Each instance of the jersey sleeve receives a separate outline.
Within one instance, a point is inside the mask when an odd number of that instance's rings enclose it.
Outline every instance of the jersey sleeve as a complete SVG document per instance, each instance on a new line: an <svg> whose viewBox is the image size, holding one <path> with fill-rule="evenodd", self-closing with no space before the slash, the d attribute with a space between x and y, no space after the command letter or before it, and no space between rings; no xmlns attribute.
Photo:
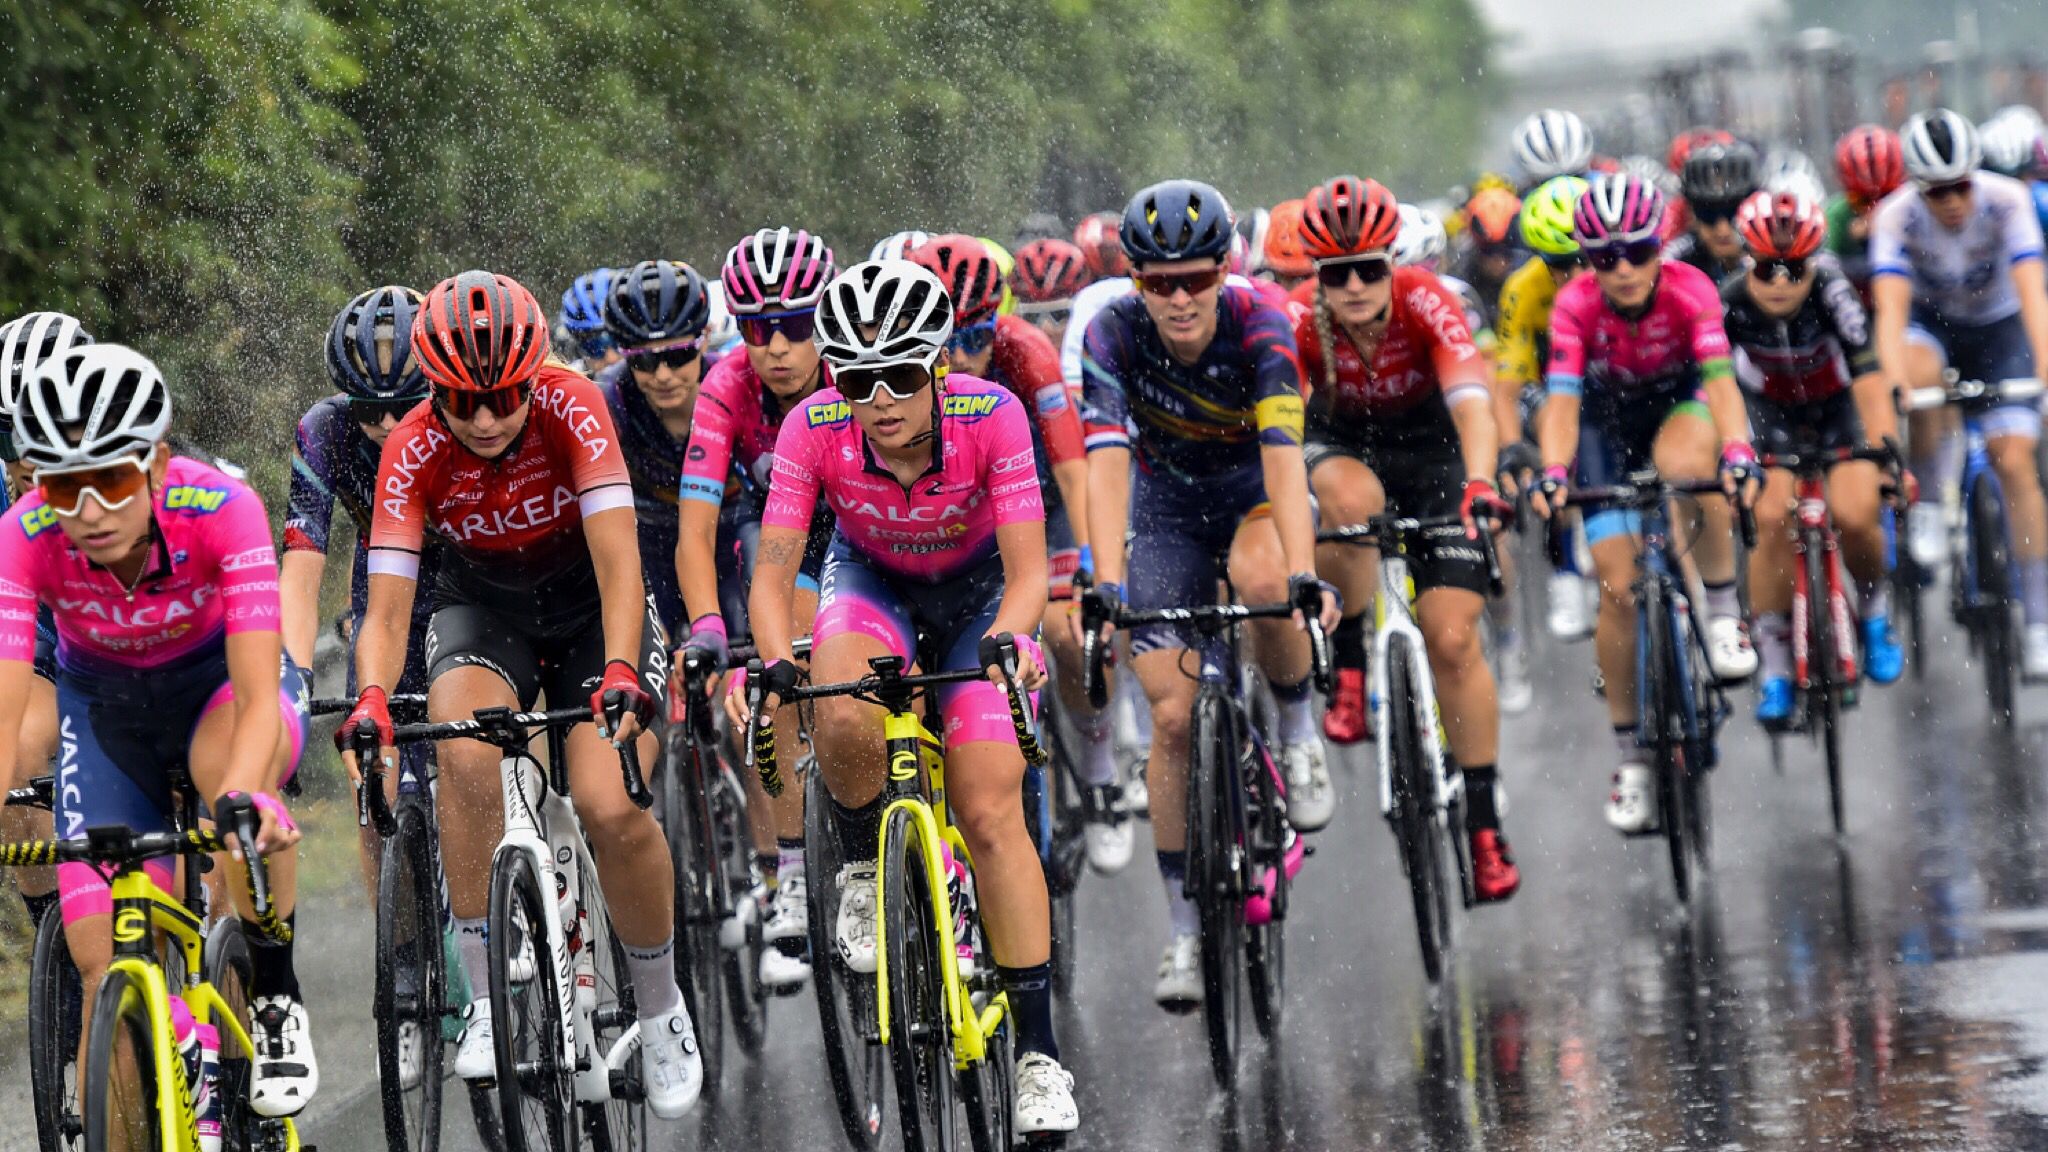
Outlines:
<svg viewBox="0 0 2048 1152"><path fill-rule="evenodd" d="M786 416L777 437L771 483L762 518L763 526L808 531L822 486L823 453L821 443L823 436L811 426L811 417L817 402L814 396L812 402L797 406Z"/></svg>
<svg viewBox="0 0 2048 1152"><path fill-rule="evenodd" d="M1490 401L1491 376L1474 340L1464 300L1440 279L1427 273L1406 290L1405 307L1426 332L1430 358L1446 405L1453 408L1463 403Z"/></svg>
<svg viewBox="0 0 2048 1152"><path fill-rule="evenodd" d="M1085 458L1084 435L1079 413L1069 398L1060 369L1058 353L1045 335L1023 319L1011 316L999 324L996 359L1004 376L1014 383L1021 396L1031 403L1049 461L1056 465Z"/></svg>
<svg viewBox="0 0 2048 1152"><path fill-rule="evenodd" d="M555 450L566 456L581 515L586 520L604 511L634 507L633 491L622 445L608 405L596 383L567 369L543 369L541 384L534 392L533 410L528 419L544 419Z"/></svg>
<svg viewBox="0 0 2048 1152"><path fill-rule="evenodd" d="M1727 376L1730 370L1730 344L1726 333L1721 302L1712 280L1701 272L1699 288L1692 293L1692 307L1690 345L1694 362L1701 367L1706 377Z"/></svg>
<svg viewBox="0 0 2048 1152"><path fill-rule="evenodd" d="M1304 440L1303 372L1289 317L1284 311L1247 292L1251 305L1246 322L1245 345L1253 363L1256 391L1254 412L1261 446L1299 446Z"/></svg>
<svg viewBox="0 0 2048 1152"><path fill-rule="evenodd" d="M325 442L324 405L316 405L297 425L283 541L285 551L307 551L324 554L329 548L332 512L335 499L332 472L335 463L328 455L329 446Z"/></svg>
<svg viewBox="0 0 2048 1152"><path fill-rule="evenodd" d="M691 432L680 480L681 500L703 502L719 508L723 503L739 421L728 400L734 373L724 367L730 358L714 368L701 390L691 416Z"/></svg>
<svg viewBox="0 0 2048 1152"><path fill-rule="evenodd" d="M1905 241L1905 217L1910 209L1909 202L1900 197L1916 194L1906 188L1881 202L1870 217L1868 257L1871 277L1886 276L1911 277L1912 271Z"/></svg>
<svg viewBox="0 0 2048 1152"><path fill-rule="evenodd" d="M2005 252L2009 261L2016 264L2026 260L2040 260L2043 254L2043 235L2041 222L2036 213L2032 192L2026 187L2014 181L2011 206L2003 223L2002 235Z"/></svg>
<svg viewBox="0 0 2048 1152"><path fill-rule="evenodd" d="M38 598L34 548L30 542L39 531L59 531L52 522L39 529L31 529L31 517L40 512L39 520L47 521L52 518L39 501L25 498L16 502L0 521L0 539L5 539L5 546L0 546L0 661L30 662L34 657Z"/></svg>
<svg viewBox="0 0 2048 1152"><path fill-rule="evenodd" d="M1506 279L1501 289L1495 323L1496 347L1495 351L1498 376L1506 382L1522 386L1540 379L1543 367L1538 361L1538 340L1534 325L1530 322L1534 307L1527 275L1519 271Z"/></svg>
<svg viewBox="0 0 2048 1152"><path fill-rule="evenodd" d="M1082 361L1083 385L1083 418L1086 448L1090 451L1105 448L1130 448L1132 434L1129 407L1124 381L1131 368L1132 341L1127 322L1112 308L1099 312L1087 325Z"/></svg>
<svg viewBox="0 0 2048 1152"><path fill-rule="evenodd" d="M281 627L277 558L271 541L268 514L255 490L239 486L221 509L204 520L215 552L226 634L247 632L277 632Z"/></svg>
<svg viewBox="0 0 2048 1152"><path fill-rule="evenodd" d="M427 527L429 487L436 483L442 460L448 448L449 436L426 407L418 408L391 433L382 448L373 504L367 571L372 575L391 575L416 580Z"/></svg>
<svg viewBox="0 0 2048 1152"><path fill-rule="evenodd" d="M1044 518L1043 499L1038 482L1034 450L1028 424L1020 403L1006 396L990 415L976 425L983 437L984 480L990 495L994 522L999 526Z"/></svg>
<svg viewBox="0 0 2048 1152"><path fill-rule="evenodd" d="M1546 389L1551 395L1581 395L1585 370L1585 321L1574 304L1579 294L1568 288L1559 292L1552 310L1548 329L1550 348L1546 377Z"/></svg>
<svg viewBox="0 0 2048 1152"><path fill-rule="evenodd" d="M1823 268L1818 288L1831 331L1838 343L1853 376L1862 376L1877 370L1877 362L1874 344L1867 314L1854 288L1846 278L1835 270Z"/></svg>

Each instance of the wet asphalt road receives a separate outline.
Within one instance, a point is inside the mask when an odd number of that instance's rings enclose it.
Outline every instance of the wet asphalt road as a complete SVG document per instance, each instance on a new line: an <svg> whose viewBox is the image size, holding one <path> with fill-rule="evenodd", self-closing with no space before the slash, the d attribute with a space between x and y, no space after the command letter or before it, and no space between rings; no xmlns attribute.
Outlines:
<svg viewBox="0 0 2048 1152"><path fill-rule="evenodd" d="M1829 833L1817 751L1789 744L1784 775L1775 773L1745 690L1714 787L1715 869L1710 898L1691 916L1673 902L1661 841L1621 842L1599 817L1611 753L1602 708L1586 688L1590 649L1539 642L1540 705L1507 725L1508 824L1526 880L1514 902L1474 914L1453 972L1439 990L1424 982L1390 835L1372 809L1369 749L1337 766L1345 804L1300 877L1289 936L1285 1035L1274 1048L1249 1041L1235 1101L1213 1089L1199 1017L1168 1017L1150 1002L1150 984L1165 928L1160 888L1144 847L1127 873L1084 883L1078 997L1058 1018L1086 1125L1069 1147L1139 1152L1253 1149L2048 1149L2048 877L2036 813L2048 806L2048 690L2023 693L2021 726L2009 736L1993 727L1961 644L1936 642L1926 681L1867 692L1849 732L1850 835L1840 849ZM719 1094L686 1123L655 1128L651 1148L841 1149L819 1052L812 999L775 1001L768 1047L757 1064L729 1052ZM325 1152L382 1148L369 1039L367 912L312 917L302 955L325 1081L303 1131ZM0 1113L25 1118L19 1050L0 1053ZM451 1084L444 1148L476 1148L458 1088ZM26 1146L23 1124L0 1128L0 1147Z"/></svg>

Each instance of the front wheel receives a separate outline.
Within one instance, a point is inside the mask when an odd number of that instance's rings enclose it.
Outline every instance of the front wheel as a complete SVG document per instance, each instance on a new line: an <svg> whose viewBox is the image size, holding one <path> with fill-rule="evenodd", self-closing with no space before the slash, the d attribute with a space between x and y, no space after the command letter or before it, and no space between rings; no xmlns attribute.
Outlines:
<svg viewBox="0 0 2048 1152"><path fill-rule="evenodd" d="M1389 643L1383 681L1387 695L1386 761L1395 798L1391 820L1408 882L1425 976L1433 984L1441 981L1449 942L1447 906L1450 897L1445 880L1444 844L1436 829L1434 773L1427 760L1419 701L1414 687L1419 670L1414 651L1405 643Z"/></svg>
<svg viewBox="0 0 2048 1152"><path fill-rule="evenodd" d="M585 938L583 946L590 953L596 986L591 1018L595 1061L604 1059L626 1032L637 1026L638 1015L622 942L616 937L601 893L586 886L583 896ZM638 1051L625 1057L629 1066L624 1077L616 1073L611 1076L612 1096L607 1102L580 1104L593 1152L646 1152L650 1117L643 1088L622 1093L622 1078L638 1083Z"/></svg>
<svg viewBox="0 0 2048 1152"><path fill-rule="evenodd" d="M158 1103L158 1092L177 1090L177 1081L164 1085L156 1080L155 1043L170 1044L167 1023L160 1037L143 981L126 969L114 969L103 979L95 1000L92 1029L87 1051L84 1126L85 1152L173 1152L164 1142ZM182 1101L173 1111L186 1112Z"/></svg>
<svg viewBox="0 0 2048 1152"><path fill-rule="evenodd" d="M1642 587L1640 612L1643 631L1643 685L1639 696L1640 722L1651 738L1660 822L1666 842L1675 892L1681 903L1691 901L1695 879L1688 774L1702 767L1688 763L1685 708L1680 680L1687 656L1679 650L1668 591L1653 581Z"/></svg>
<svg viewBox="0 0 2048 1152"><path fill-rule="evenodd" d="M77 969L71 958L64 934L61 909L53 904L36 925L31 969L28 1014L30 1073L39 1152L63 1152L74 1144L78 1131L76 1074L82 1022L83 993Z"/></svg>
<svg viewBox="0 0 2048 1152"><path fill-rule="evenodd" d="M2012 616L2010 561L2004 504L1992 473L1978 474L1970 490L1968 514L1970 529L1971 566L1976 586L1964 593L1973 596L1971 619L1981 641L1980 654L1984 662L1988 700L1994 719L2008 728L2015 722L2015 670L2017 649Z"/></svg>
<svg viewBox="0 0 2048 1152"><path fill-rule="evenodd" d="M1829 809L1834 833L1838 838L1845 833L1845 813L1842 774L1840 734L1842 696L1849 686L1838 682L1840 663L1837 656L1844 639L1835 634L1835 602L1830 591L1829 554L1821 546L1821 540L1813 539L1807 542L1805 561L1811 635L1809 647L1809 691L1821 739L1829 793Z"/></svg>
<svg viewBox="0 0 2048 1152"><path fill-rule="evenodd" d="M822 1048L843 1131L855 1152L868 1152L877 1147L883 1123L883 1104L887 1074L887 1053L869 1036L876 1023L875 979L852 972L839 956L834 936L840 892L836 878L841 865L856 856L865 857L872 846L842 844L821 770L813 766L805 777L805 827L810 879L807 885L808 943L813 961L812 984L819 1010Z"/></svg>
<svg viewBox="0 0 2048 1152"><path fill-rule="evenodd" d="M1260 1035L1270 1041L1278 1034L1283 1013L1285 985L1285 930L1290 890L1287 860L1291 833L1286 814L1286 802L1269 757L1261 747L1248 763L1247 814L1248 851L1253 881L1263 899L1263 917L1256 923L1247 923L1245 957L1253 1018Z"/></svg>
<svg viewBox="0 0 2048 1152"><path fill-rule="evenodd" d="M493 862L489 897L488 968L502 1134L508 1152L572 1152L577 1142L572 1068L563 1052L566 1023L560 991L569 974L557 971L557 955L548 942L548 924L559 915L552 891L545 888L532 860L521 851L500 851ZM510 979L517 922L533 936L534 978L519 984Z"/></svg>
<svg viewBox="0 0 2048 1152"><path fill-rule="evenodd" d="M1239 745L1231 707L1219 689L1205 682L1197 694L1191 728L1189 777L1187 783L1187 890L1197 907L1200 923L1200 957L1204 988L1203 1006L1212 1070L1220 1088L1231 1089L1235 1084L1237 1055L1241 1041L1241 1008L1244 982L1243 845L1234 767Z"/></svg>
<svg viewBox="0 0 2048 1152"><path fill-rule="evenodd" d="M717 901L713 886L718 882L710 833L704 817L708 800L698 792L702 779L687 721L670 724L656 786L658 817L668 847L673 876L674 974L696 1029L704 1068L705 1094L715 1096L721 1080L723 1025L720 966L723 958L717 939Z"/></svg>
<svg viewBox="0 0 2048 1152"><path fill-rule="evenodd" d="M444 1044L441 1031L446 1002L440 910L440 879L433 852L433 833L424 810L408 804L398 809L394 833L385 843L378 879L373 1006L377 1040L376 1058L386 1142L392 1152L433 1152L438 1147L442 1101Z"/></svg>
<svg viewBox="0 0 2048 1152"><path fill-rule="evenodd" d="M716 865L723 887L720 900L713 906L719 920L730 916L757 888L757 868L752 847L747 800L742 786L729 770L722 769L711 785L711 811ZM747 926L744 945L731 951L719 947L727 1015L739 1049L750 1056L758 1056L765 1041L769 991L760 981L761 957L766 948L761 910L757 909ZM707 945L718 947L718 923L711 923L705 935Z"/></svg>
<svg viewBox="0 0 2048 1152"><path fill-rule="evenodd" d="M951 920L951 909L933 899L932 877L944 875L945 862L927 858L917 822L910 812L899 809L888 817L884 826L878 912L883 929L881 958L888 989L889 1054L899 1106L905 1152L950 1152L954 1147L955 1104L953 1046L947 1002L945 966L957 961L942 953L938 928L941 916Z"/></svg>

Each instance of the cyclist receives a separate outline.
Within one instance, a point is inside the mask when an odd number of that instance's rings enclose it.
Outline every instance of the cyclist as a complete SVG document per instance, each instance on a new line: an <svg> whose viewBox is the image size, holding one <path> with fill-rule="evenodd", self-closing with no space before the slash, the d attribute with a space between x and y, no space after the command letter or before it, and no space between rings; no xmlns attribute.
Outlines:
<svg viewBox="0 0 2048 1152"><path fill-rule="evenodd" d="M1531 478L1538 462L1533 443L1538 434L1543 368L1548 359L1550 316L1558 290L1585 272L1585 261L1572 230L1572 216L1588 185L1580 176L1558 176L1533 190L1524 201L1517 227L1523 243L1534 255L1503 283L1496 324L1496 386L1521 406L1523 437L1503 437L1501 466L1521 485ZM1593 593L1588 580L1579 573L1574 540L1562 552L1562 562L1550 572L1547 585L1547 628L1557 639L1582 639L1593 630L1587 607Z"/></svg>
<svg viewBox="0 0 2048 1152"><path fill-rule="evenodd" d="M480 707L530 707L542 693L557 708L587 700L598 710L609 693L627 702L612 731L599 724L575 728L568 738L569 779L575 808L592 843L639 1010L642 1079L649 1109L666 1120L686 1114L702 1089L702 1062L673 968L672 873L665 841L652 816L631 804L619 780L615 747L640 735L641 718L665 687L666 658L643 589L631 483L607 405L596 384L550 358L546 317L529 291L508 277L472 270L444 280L429 293L415 319L411 345L433 392L386 437L370 540L368 604L356 649L358 702L337 736L344 745L365 728L387 749L392 736L387 694L401 675L425 536L431 531L445 542L429 632L429 714L436 721L465 718ZM491 859L503 829L499 750L484 742L457 740L438 747L437 803L446 885L460 959L472 990L488 988L487 888ZM454 1071L471 1082L497 1076L489 997L467 1006Z"/></svg>
<svg viewBox="0 0 2048 1152"><path fill-rule="evenodd" d="M1249 603L1288 599L1304 583L1315 584L1313 525L1303 456L1302 381L1290 319L1251 290L1223 282L1232 232L1229 205L1213 187L1191 180L1171 180L1143 189L1128 204L1119 233L1140 291L1115 300L1090 322L1086 333L1084 411L1090 455L1088 523L1102 548L1096 557L1099 584L1088 594L1109 609L1123 602L1128 573L1130 606L1146 610L1213 602L1223 556L1238 594ZM1197 908L1185 894L1185 769L1195 682L1183 668L1184 649L1195 645L1192 635L1165 626L1137 629L1131 640L1135 669L1151 707L1153 737L1146 771L1155 842L1172 925L1154 996L1168 1008L1188 1009L1201 1002ZM1336 800L1310 706L1307 644L1285 621L1259 621L1253 642L1280 708L1278 737L1293 825L1306 833L1328 824ZM1324 589L1324 626L1337 625L1336 597Z"/></svg>
<svg viewBox="0 0 2048 1152"><path fill-rule="evenodd" d="M1827 224L1818 203L1805 197L1759 191L1739 210L1736 223L1749 253L1746 273L1723 284L1724 323L1754 434L1767 454L1850 448L1895 435L1895 413L1877 366L1865 312L1847 280L1821 251ZM1768 726L1788 722L1794 702L1790 608L1794 561L1789 523L1794 497L1792 472L1771 468L1756 507L1758 542L1749 577L1758 632L1762 688L1756 717ZM1864 460L1837 465L1828 476L1829 504L1848 570L1856 582L1865 670L1879 685L1895 682L1903 671L1903 654L1889 626L1885 558L1877 466Z"/></svg>
<svg viewBox="0 0 2048 1152"><path fill-rule="evenodd" d="M1300 227L1304 203L1299 199L1290 199L1275 205L1270 211L1263 252L1262 269L1273 282L1289 292L1311 274L1312 266L1302 246Z"/></svg>
<svg viewBox="0 0 2048 1152"><path fill-rule="evenodd" d="M1953 110L1938 109L1913 116L1901 131L1903 162L1913 182L1884 199L1872 218L1870 250L1878 362L1886 378L1916 388L1940 386L1943 370L1952 368L1964 379L1992 382L2037 377L2048 368L2048 285L2044 285L2041 229L2030 194L2017 180L1977 169L1981 158L1975 128ZM2022 662L2027 678L2048 677L2048 519L2034 457L2042 422L2037 401L1992 404L1979 421L2007 503L2024 617ZM1916 559L1926 555L1931 566L1946 549L1938 509L1926 498L1948 474L1930 475L1923 443L1914 444L1922 500L1909 511L1909 534Z"/></svg>
<svg viewBox="0 0 2048 1152"><path fill-rule="evenodd" d="M1010 281L1018 301L1017 314L1035 326L1057 348L1063 340L1072 314L1074 297L1088 285L1091 279L1084 252L1072 243L1061 239L1041 239L1025 245L1016 253L1016 269Z"/></svg>
<svg viewBox="0 0 2048 1152"><path fill-rule="evenodd" d="M1129 276L1130 264L1121 247L1119 236L1122 215L1113 211L1101 211L1083 218L1074 230L1073 242L1082 252L1091 276L1097 280Z"/></svg>
<svg viewBox="0 0 2048 1152"><path fill-rule="evenodd" d="M1497 320L1496 306L1506 279L1514 271L1517 253L1516 230L1523 201L1509 189L1489 188L1475 194L1467 201L1461 213L1467 224L1452 272L1477 292L1482 303L1488 328L1495 327Z"/></svg>
<svg viewBox="0 0 2048 1152"><path fill-rule="evenodd" d="M245 483L171 450L164 441L172 415L171 397L158 368L141 354L119 345L80 344L40 364L16 404L14 436L36 485L0 522L0 779L12 778L32 668L36 608L51 605L58 638L57 702L62 732L56 824L60 837L76 838L95 825L121 825L139 833L168 830L172 772L186 772L218 822L249 811L259 819L256 849L270 856L269 889L277 914L294 922L298 830L275 793L295 771L308 722L305 677L281 650L275 554L262 501ZM317 1091L319 1075L290 943L269 943L249 925L251 1034L256 1056L249 1102L260 1116L295 1116ZM113 954L107 882L90 865L58 867L67 944L80 972L87 1009ZM228 869L236 906L246 919L253 907L240 869ZM159 884L170 885L168 868L157 868Z"/></svg>
<svg viewBox="0 0 2048 1152"><path fill-rule="evenodd" d="M1853 127L1836 142L1834 157L1837 176L1843 192L1828 202L1826 212L1827 250L1836 257L1844 274L1867 306L1870 302L1868 245L1872 211L1878 203L1904 183L1906 175L1899 139L1893 131L1873 123Z"/></svg>
<svg viewBox="0 0 2048 1152"><path fill-rule="evenodd" d="M1526 117L1512 133L1510 141L1512 154L1524 177L1523 191L1528 191L1558 176L1585 177L1594 157L1593 140L1582 119L1570 111L1546 109Z"/></svg>
<svg viewBox="0 0 2048 1152"><path fill-rule="evenodd" d="M1560 507L1575 457L1579 484L1595 486L1618 481L1651 464L1668 479L1709 479L1719 472L1753 496L1756 462L1741 398L1732 376L1719 298L1711 280L1691 265L1659 259L1663 193L1634 177L1603 177L1592 184L1575 211L1574 230L1594 272L1561 288L1551 319L1547 401L1540 444L1544 473L1534 503L1542 514ZM1587 518L1586 531L1602 589L1595 643L1620 761L1605 814L1611 826L1626 833L1643 832L1655 823L1655 783L1637 745L1634 608L1631 587L1640 550L1639 528L1625 512L1607 510ZM1730 508L1719 498L1701 504L1705 529L1693 546L1706 594L1705 640L1712 672L1725 683L1745 679L1757 666L1737 600Z"/></svg>
<svg viewBox="0 0 2048 1152"><path fill-rule="evenodd" d="M607 329L605 311L615 273L611 268L599 268L578 277L563 294L558 323L569 336L579 357L570 364L587 375L595 376L619 361L621 354L614 337Z"/></svg>
<svg viewBox="0 0 2048 1152"><path fill-rule="evenodd" d="M679 543L678 477L684 470L699 389L706 370L703 336L710 317L709 298L703 278L690 265L677 261L648 259L614 276L604 307L606 329L621 351L621 360L597 376L633 486L636 522L648 600L662 629L660 647L667 648L667 638L681 635L687 620L675 562Z"/></svg>
<svg viewBox="0 0 2048 1152"><path fill-rule="evenodd" d="M857 264L832 280L817 308L819 351L835 367L834 385L794 408L781 427L750 607L768 681L765 703L777 703L796 683L787 622L804 544L817 504L829 504L838 517L814 633L813 676L827 682L865 676L871 658L891 653L915 660L918 632L931 636L943 670L988 666L988 640L1015 636L1021 684L1036 688L1044 676L1033 632L1044 613L1049 575L1040 499L1024 405L1002 386L945 370L938 362L953 331L952 307L937 276L908 260ZM1045 879L1022 812L1024 772L998 670L989 679L940 692L947 739L948 795L973 860L990 945L1017 1024L1015 1126L1021 1135L1073 1131L1078 1124L1070 1074L1062 1070L1052 1022L1050 909ZM819 763L850 844L875 844L886 768L874 707L845 697L816 701L813 732ZM843 869L836 941L850 968L871 973L876 966L874 865L869 859Z"/></svg>
<svg viewBox="0 0 2048 1152"><path fill-rule="evenodd" d="M1420 518L1460 513L1476 538L1478 516L1504 517L1510 513L1494 484L1498 435L1490 367L1466 326L1459 298L1432 273L1419 266L1397 266L1391 252L1402 226L1403 207L1376 181L1341 175L1309 192L1301 231L1316 277L1296 290L1294 333L1311 391L1306 455L1312 489L1328 524L1358 524L1386 510ZM1482 552L1469 541L1439 541L1414 561L1415 607L1442 707L1450 751L1463 772L1475 893L1482 902L1506 899L1520 881L1501 829L1496 793L1499 724L1494 679L1479 642L1479 616L1490 589ZM1317 567L1336 583L1348 609L1333 634L1339 686L1324 720L1325 733L1340 743L1358 739L1365 707L1366 615L1378 590L1376 551L1333 543L1318 548Z"/></svg>
<svg viewBox="0 0 2048 1152"><path fill-rule="evenodd" d="M747 601L778 429L785 415L830 383L813 339L815 308L836 269L834 255L821 236L785 227L759 230L727 251L720 279L740 326L745 353L720 361L703 381L681 475L681 539L672 558L691 622L686 646L725 661L729 632L748 634ZM773 989L799 988L810 975L802 791L769 798L756 779L748 781L758 847L774 852L775 885L768 895L759 980ZM821 510L800 568L787 630L794 636L807 635L816 613L819 577L830 538L831 515ZM794 760L801 730L793 707L777 718L781 754Z"/></svg>
<svg viewBox="0 0 2048 1152"><path fill-rule="evenodd" d="M1085 525L1085 488L1088 466L1080 417L1060 372L1058 352L1045 336L1019 317L998 317L1000 276L994 262L971 236L942 235L913 253L911 259L933 273L946 288L953 308L953 329L944 349L951 372L1004 385L1036 414L1031 429L1050 560L1050 596L1041 634L1055 664L1061 701L1081 740L1081 754L1074 768L1084 787L1086 849L1092 866L1105 873L1121 872L1132 856L1133 830L1123 811L1108 709L1092 709L1083 690L1082 664L1075 631L1066 620L1073 613L1076 582L1092 578L1092 557Z"/></svg>
<svg viewBox="0 0 2048 1152"><path fill-rule="evenodd" d="M1680 172L1682 193L1691 218L1690 230L1670 243L1665 254L1665 263L1682 262L1697 268L1717 284L1743 270L1743 242L1733 223L1738 208L1761 187L1756 153L1745 143L1707 143L1691 149Z"/></svg>
<svg viewBox="0 0 2048 1152"><path fill-rule="evenodd" d="M8 506L34 489L33 468L20 459L13 435L14 412L24 386L44 361L92 340L75 318L56 312L31 312L0 327L0 489ZM28 682L13 775L0 775L0 785L10 788L26 786L32 778L48 772L58 749L56 636L51 608L40 604L36 611L32 677ZM16 871L16 887L23 900L31 926L39 923L47 910L59 901L55 878L51 869L22 869ZM54 827L50 814L34 807L0 808L0 837L9 840L48 838Z"/></svg>

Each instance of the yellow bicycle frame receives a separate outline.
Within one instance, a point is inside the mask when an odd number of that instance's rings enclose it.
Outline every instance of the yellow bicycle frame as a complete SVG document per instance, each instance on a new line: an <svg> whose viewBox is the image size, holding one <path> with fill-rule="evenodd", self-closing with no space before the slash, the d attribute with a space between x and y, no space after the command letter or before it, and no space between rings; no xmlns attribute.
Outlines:
<svg viewBox="0 0 2048 1152"><path fill-rule="evenodd" d="M921 767L929 786L929 800L919 794L899 797L886 806L882 820L884 838L891 817L900 810L914 821L923 858L936 864L947 846L971 871L972 863L964 839L946 816L943 744L933 736L914 712L892 712L884 717L885 744L889 751L889 774L891 786L913 785ZM937 937L956 1071L988 1058L988 1041L995 1035L1008 1011L1007 993L999 993L977 1014L968 988L959 974L946 876L939 868L926 867L932 907L939 911L932 929ZM877 1006L882 1044L889 1044L891 1015L888 978L887 917L877 914ZM877 893L887 891L885 877L891 862L878 839L876 875Z"/></svg>

